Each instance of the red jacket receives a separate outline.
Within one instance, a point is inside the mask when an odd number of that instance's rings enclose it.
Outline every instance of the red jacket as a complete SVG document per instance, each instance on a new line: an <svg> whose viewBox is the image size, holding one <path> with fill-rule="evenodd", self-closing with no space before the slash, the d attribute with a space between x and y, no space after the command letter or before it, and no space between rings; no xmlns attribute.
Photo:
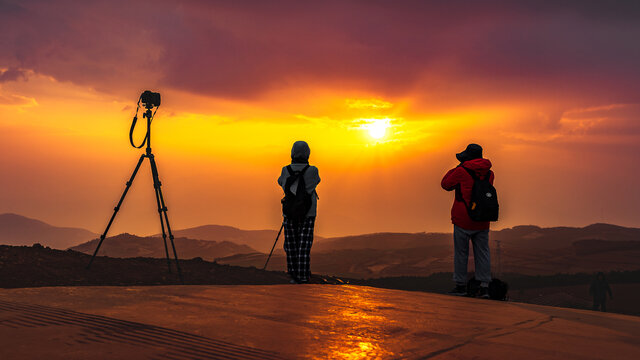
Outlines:
<svg viewBox="0 0 640 360"><path fill-rule="evenodd" d="M470 174L463 168L459 166L449 170L442 180L441 184L442 188L448 191L456 190L456 196L452 207L451 214L452 223L464 229L471 230L482 230L489 229L491 223L487 222L479 222L471 220L468 214L465 202L468 204L471 199L471 193L474 181ZM462 164L465 168L475 171L477 176L483 180L485 176L489 176L489 180L493 185L494 177L494 173L490 169L492 165L488 159L481 159L468 160Z"/></svg>

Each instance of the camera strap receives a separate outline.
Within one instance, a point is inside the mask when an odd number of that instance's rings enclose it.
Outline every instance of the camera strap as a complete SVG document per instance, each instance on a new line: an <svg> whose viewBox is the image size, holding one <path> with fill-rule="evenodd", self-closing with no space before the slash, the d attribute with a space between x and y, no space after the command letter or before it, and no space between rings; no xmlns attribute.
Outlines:
<svg viewBox="0 0 640 360"><path fill-rule="evenodd" d="M145 134L145 137L142 142L139 146L136 146L133 139L133 132L134 132L138 117L138 113L140 105L140 101L139 99L137 106L136 112L133 118L132 123L130 129L129 137L131 145L135 148L142 148L146 142L147 140L148 134L149 133Z"/></svg>
<svg viewBox="0 0 640 360"><path fill-rule="evenodd" d="M150 127L148 126L145 136L143 140L139 146L136 146L133 139L133 134L138 118L138 112L139 112L141 97L138 102L135 115L134 115L130 129L129 137L131 145L135 148L142 148L147 142L149 138ZM151 115L149 111L149 120L148 124L150 125L154 118L159 106L157 106ZM143 114L143 117L148 116Z"/></svg>

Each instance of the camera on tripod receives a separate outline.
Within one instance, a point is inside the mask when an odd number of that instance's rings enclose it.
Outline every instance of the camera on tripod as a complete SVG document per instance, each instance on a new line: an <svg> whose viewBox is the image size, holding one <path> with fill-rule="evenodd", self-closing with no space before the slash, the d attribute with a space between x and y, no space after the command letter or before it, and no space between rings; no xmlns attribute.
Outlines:
<svg viewBox="0 0 640 360"><path fill-rule="evenodd" d="M146 90L141 94L140 98L140 102L148 109L154 107L159 107L161 103L161 98L160 93L153 92L148 90Z"/></svg>
<svg viewBox="0 0 640 360"><path fill-rule="evenodd" d="M166 258L169 272L171 272L171 261L167 244L167 234L169 239L171 246L179 279L183 281L177 253L174 242L174 237L169 223L168 210L164 200L155 157L151 148L151 124L161 102L160 93L145 90L139 97L135 114L133 118L129 133L129 138L131 145L135 148L141 148L146 144L146 151L141 155L135 168L130 178L126 183L125 189L117 204L104 232L100 237L98 244L88 265L87 270L91 266L121 206L145 158L149 160L155 192L157 208L159 213ZM143 114L143 119L146 119L146 131L144 139L140 145L134 144L133 135L138 118L141 103L146 110Z"/></svg>
<svg viewBox="0 0 640 360"><path fill-rule="evenodd" d="M150 129L151 123L161 103L161 98L160 93L149 91L151 90L145 90L139 97L135 114L133 118L130 130L129 137L131 145L135 148L142 148L146 142L149 152L150 150ZM133 138L133 134L138 118L138 114L141 105L141 103L146 110L143 114L143 119L147 119L147 129L145 137L140 145L135 145ZM155 108L155 110L151 110Z"/></svg>

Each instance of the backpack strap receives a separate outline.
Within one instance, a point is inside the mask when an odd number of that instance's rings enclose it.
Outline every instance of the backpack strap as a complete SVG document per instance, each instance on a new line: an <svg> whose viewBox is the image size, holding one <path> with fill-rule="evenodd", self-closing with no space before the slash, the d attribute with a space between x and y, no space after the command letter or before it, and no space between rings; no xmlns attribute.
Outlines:
<svg viewBox="0 0 640 360"><path fill-rule="evenodd" d="M460 185L456 188L456 199L458 199L463 202L463 203L468 210L469 206L463 197ZM461 167L465 170L467 171L474 181L478 180L478 179L474 171L470 169L465 167L461 164L458 166Z"/></svg>
<svg viewBox="0 0 640 360"><path fill-rule="evenodd" d="M465 206L466 208L470 208L469 207L466 201L463 196L459 185L455 190L456 191L455 198L457 201L461 201Z"/></svg>
<svg viewBox="0 0 640 360"><path fill-rule="evenodd" d="M308 164L300 171L294 171L291 166L292 165L288 165L286 168L289 173L290 176L292 176L296 175L297 172L299 176L305 173L305 171L311 166Z"/></svg>
<svg viewBox="0 0 640 360"><path fill-rule="evenodd" d="M285 194L289 187L297 181L298 181L298 186L301 184L300 179L302 176L302 182L303 184L304 180L303 176L305 172L305 171L311 166L307 164L303 169L299 171L294 171L291 166L291 165L286 166L287 171L289 175L285 182Z"/></svg>

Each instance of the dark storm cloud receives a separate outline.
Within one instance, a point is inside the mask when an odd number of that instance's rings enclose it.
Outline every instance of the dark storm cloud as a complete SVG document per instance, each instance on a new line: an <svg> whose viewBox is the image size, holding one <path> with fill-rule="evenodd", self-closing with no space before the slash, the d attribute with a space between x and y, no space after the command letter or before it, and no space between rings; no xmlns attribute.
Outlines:
<svg viewBox="0 0 640 360"><path fill-rule="evenodd" d="M9 4L5 2L0 7L0 46L3 50L0 54L0 67L12 67L35 71L35 73L51 76L60 81L68 81L106 91L118 91L121 85L141 80L148 74L144 61L153 63L154 48L145 43L148 30L141 29L136 21L136 9L128 5L113 3L58 1L17 1Z"/></svg>
<svg viewBox="0 0 640 360"><path fill-rule="evenodd" d="M4 82L22 80L26 80L27 78L27 71L26 71L19 69L12 68L10 69L4 70L0 69L0 84Z"/></svg>
<svg viewBox="0 0 640 360"><path fill-rule="evenodd" d="M0 44L3 50L0 56L0 66L28 69L57 78L113 92L140 83L173 88L220 97L251 98L270 90L302 84L371 90L389 95L415 91L439 91L448 96L463 98L494 96L514 97L531 96L561 96L606 102L634 102L640 87L640 41L640 7L636 1L559 1L551 2L529 1L437 2L415 1L325 1L321 2L275 1L216 2L206 1L83 2L7 1L0 3Z"/></svg>

